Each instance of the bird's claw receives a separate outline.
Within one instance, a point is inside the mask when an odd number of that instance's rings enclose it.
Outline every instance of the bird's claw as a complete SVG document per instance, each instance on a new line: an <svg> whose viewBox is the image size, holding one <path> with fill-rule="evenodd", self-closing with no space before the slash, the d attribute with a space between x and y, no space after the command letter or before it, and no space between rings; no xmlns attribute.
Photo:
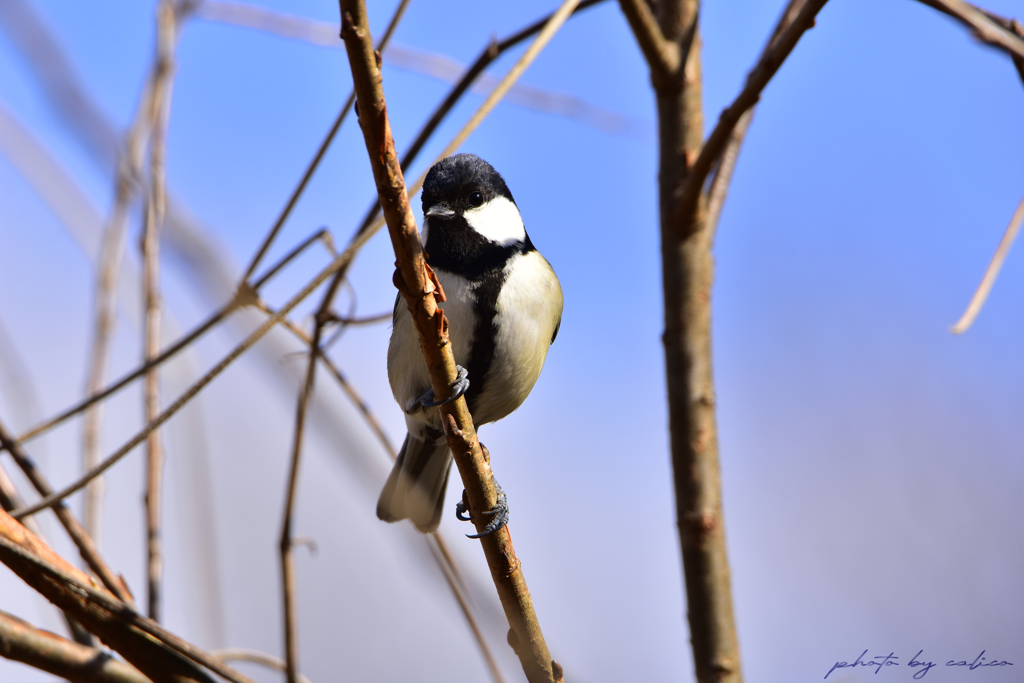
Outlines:
<svg viewBox="0 0 1024 683"><path fill-rule="evenodd" d="M456 400L465 394L471 384L468 378L468 371L461 366L457 366L457 375L456 379L452 384L452 393L448 398L440 401L435 401L435 395L432 387L422 394L418 400L419 403L425 407L435 407L445 405Z"/></svg>
<svg viewBox="0 0 1024 683"><path fill-rule="evenodd" d="M480 533L471 535L467 534L467 538L475 539L494 533L507 525L509 518L509 508L506 495L495 479L494 482L497 496L495 507L482 513L492 516L485 528ZM465 491L463 498L456 505L456 517L461 521L472 521L471 516L467 515L468 509L465 499Z"/></svg>

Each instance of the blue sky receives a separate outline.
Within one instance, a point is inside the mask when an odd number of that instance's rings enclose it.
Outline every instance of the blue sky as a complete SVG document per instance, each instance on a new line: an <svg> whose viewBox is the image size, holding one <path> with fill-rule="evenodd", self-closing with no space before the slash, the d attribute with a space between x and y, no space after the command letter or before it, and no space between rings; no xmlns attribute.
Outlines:
<svg viewBox="0 0 1024 683"><path fill-rule="evenodd" d="M1013 251L976 325L962 337L950 334L1024 190L1024 89L1009 59L977 43L961 26L918 3L832 0L764 93L737 167L715 243L714 344L726 524L744 669L751 681L820 680L834 663L861 653L971 660L982 650L1017 665L983 673L986 681L1009 681L1024 662L1022 504L1024 269ZM512 506L512 530L550 647L573 681L692 679L668 462L662 357L653 98L645 66L618 7L609 1L570 20L524 77L522 83L571 95L626 117L647 134L621 136L503 103L462 148L494 163L512 188L533 241L555 267L566 294L564 321L541 380L522 410L481 432ZM227 372L169 430L168 625L207 647L246 646L280 654L276 540L299 369L298 347L282 333ZM413 529L381 524L372 511L388 462L349 404L324 374L301 487L298 533L316 538L319 552L299 557L302 666L312 680L331 680L336 669L427 681L487 675L458 613ZM170 128L168 174L172 190L238 268L249 260L350 91L344 52L195 19L182 30ZM78 400L84 384L92 279L89 261L11 161L0 154L0 320L38 397L38 410L10 391L0 393L0 417L20 430ZM56 0L32 4L65 48L85 87L117 127L130 122L153 50L153 3L82 4ZM362 139L349 121L270 254L271 261L322 225L344 244L373 195ZM553 9L538 3L413 2L394 42L469 63L493 34L506 35ZM706 126L739 90L782 8L775 3L726 1L701 8ZM0 32L0 101L71 174L102 217L111 207L111 180L61 123L8 35ZM105 552L139 595L143 589L140 452L110 474ZM386 326L349 330L332 351L398 443L404 428L385 381ZM449 86L384 62L385 91L400 152ZM480 552L450 516L441 526L474 583L489 637L510 680L517 680ZM168 307L178 332L200 322L221 301L198 285L194 267L171 254L163 272ZM351 275L360 315L390 310L391 245L379 236L360 254ZM167 400L230 349L259 316L250 316L206 339L168 372ZM56 482L70 481L78 471L79 427L75 422L34 445ZM142 401L132 389L107 409L106 452L113 451L139 427ZM2 609L57 630L53 615L2 569ZM267 287L267 300L281 304L327 262L314 249ZM123 310L112 362L115 375L133 368L141 354L136 311ZM470 94L441 129L408 176L416 177L483 99ZM261 7L335 23L333 3L264 2ZM373 29L379 33L393 7L372 2ZM927 681L963 681L963 672L937 667ZM1021 5L999 0L985 7L1012 17ZM869 680L865 671L832 674L828 680ZM489 70L500 76L520 52L513 52ZM871 679L907 679L905 665ZM0 662L23 680L45 680L25 670Z"/></svg>

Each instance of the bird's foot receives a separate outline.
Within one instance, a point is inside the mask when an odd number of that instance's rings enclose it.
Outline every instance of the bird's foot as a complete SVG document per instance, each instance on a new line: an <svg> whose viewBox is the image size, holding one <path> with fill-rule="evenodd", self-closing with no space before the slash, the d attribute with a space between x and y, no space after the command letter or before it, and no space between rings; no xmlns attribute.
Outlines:
<svg viewBox="0 0 1024 683"><path fill-rule="evenodd" d="M479 538L493 533L507 525L509 518L509 508L506 495L496 480L492 479L497 493L496 504L494 508L484 511L483 514L492 516L483 531L474 535L467 535L467 538ZM466 495L463 490L463 499L456 504L456 517L461 521L471 521L472 517L466 514L468 510Z"/></svg>
<svg viewBox="0 0 1024 683"><path fill-rule="evenodd" d="M425 407L435 407L448 404L456 400L465 394L470 385L468 378L468 371L461 366L457 366L457 375L456 379L452 384L452 393L448 398L440 401L435 401L435 395L432 387L430 388L419 397L418 402Z"/></svg>

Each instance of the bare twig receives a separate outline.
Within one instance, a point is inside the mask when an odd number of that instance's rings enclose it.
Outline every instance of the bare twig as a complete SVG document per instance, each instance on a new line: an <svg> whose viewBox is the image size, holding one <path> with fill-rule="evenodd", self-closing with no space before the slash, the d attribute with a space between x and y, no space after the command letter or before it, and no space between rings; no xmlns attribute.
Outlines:
<svg viewBox="0 0 1024 683"><path fill-rule="evenodd" d="M251 284L243 283L236 292L234 298L191 331L151 360L145 362L137 368L99 392L20 435L18 440L26 442L55 427L100 401L115 393L143 375L150 369L159 366L189 346L198 338L214 327L234 311L243 306L253 305L258 299L256 295L263 284L275 275L318 237L322 237L321 231L305 241L299 249L294 250L284 257L265 274Z"/></svg>
<svg viewBox="0 0 1024 683"><path fill-rule="evenodd" d="M91 538L72 513L64 504L60 503L54 506L54 512L81 554L82 558L108 589L122 601L130 605L132 601L130 594L121 581L109 568L103 559ZM49 495L53 492L44 476L18 442L2 423L0 423L0 441L41 496Z"/></svg>
<svg viewBox="0 0 1024 683"><path fill-rule="evenodd" d="M705 182L714 165L720 157L742 115L757 103L763 90L796 45L803 33L813 27L816 16L827 0L807 0L793 21L776 40L771 41L755 67L749 74L744 88L730 106L723 110L714 129L700 149L699 155L687 172L672 213L676 225L696 227L687 217L693 215L701 198Z"/></svg>
<svg viewBox="0 0 1024 683"><path fill-rule="evenodd" d="M254 650L242 648L229 648L215 651L210 653L225 661L242 661L259 664L280 672L286 672L286 667L285 662L268 654ZM297 679L297 683L310 683L309 679L302 674L298 674Z"/></svg>
<svg viewBox="0 0 1024 683"><path fill-rule="evenodd" d="M298 642L297 623L298 619L295 592L293 520L304 435L306 414L309 400L313 393L317 362L321 350L321 339L330 314L330 307L337 289L344 278L347 267L342 267L335 275L325 293L316 315L305 379L298 401L288 481L279 544L281 566L284 643L287 683L298 683ZM384 49L405 12L409 0L402 0L393 15L377 49ZM353 239L372 232L360 230ZM351 106L351 100L345 107Z"/></svg>
<svg viewBox="0 0 1024 683"><path fill-rule="evenodd" d="M726 144L722 151L710 181L707 193L708 199L706 225L713 240L737 160L748 129L751 123L757 105L753 105L743 114L732 131ZM790 0L779 19L769 41L766 49L773 49L780 38L796 19L807 0Z"/></svg>
<svg viewBox="0 0 1024 683"><path fill-rule="evenodd" d="M425 535L425 541L451 590L480 649L492 678L497 683L504 683L504 678L493 654L487 644L482 631L470 607L464 583L460 583L461 578L455 570L455 566L439 533Z"/></svg>
<svg viewBox="0 0 1024 683"><path fill-rule="evenodd" d="M971 326L984 304L997 277L1005 259L1024 221L1024 198L1022 198L1010 221L993 257L985 272L981 282L971 299L967 308L961 317L951 329L954 334L960 334L966 331Z"/></svg>
<svg viewBox="0 0 1024 683"><path fill-rule="evenodd" d="M375 229L370 229L355 239L349 247L308 283L281 308L254 331L214 367L192 385L171 405L120 448L90 471L57 493L47 496L29 507L11 512L13 517L21 519L47 508L79 490L119 461L147 438L152 430L160 427L231 364L250 348L283 319L300 303L329 278L347 265L358 251L375 233Z"/></svg>
<svg viewBox="0 0 1024 683"><path fill-rule="evenodd" d="M65 639L52 633L38 629L27 622L0 610L0 656L17 661L58 676L74 683L151 683L149 678L130 665L116 659L103 649L85 646Z"/></svg>
<svg viewBox="0 0 1024 683"><path fill-rule="evenodd" d="M436 304L444 299L425 260L401 169L390 131L377 58L370 40L365 4L357 0L341 0L342 30L360 106L360 122L398 266L395 282L405 299L417 329L434 391L438 397L447 397L456 376L455 361L448 341L445 317ZM509 639L530 681L553 681L559 667L552 661L538 623L520 565L512 547L508 527L480 539L511 629ZM441 407L449 443L464 483L471 510L492 509L496 496L490 465L483 454L464 397ZM478 113L471 120L468 129L448 147L457 148L543 48L573 11L577 1L569 0L562 5ZM487 523L482 516L477 516L478 531Z"/></svg>
<svg viewBox="0 0 1024 683"><path fill-rule="evenodd" d="M963 0L919 0L919 1L956 19L969 28L979 40L1008 53L1015 61L1024 60L1024 40L1020 34L1013 26L1013 22L983 10ZM1016 66L1021 69L1019 61Z"/></svg>
<svg viewBox="0 0 1024 683"><path fill-rule="evenodd" d="M155 60L150 117L152 121L150 152L150 188L146 206L146 217L142 241L144 268L144 295L146 310L146 322L143 342L144 358L148 361L160 356L162 307L159 277L159 238L167 211L166 176L166 138L174 70L174 49L177 33L176 0L161 0L157 9L157 55ZM162 479L164 452L159 430L153 430L147 437L146 491L145 495L147 540L147 609L149 617L159 622L161 618L163 561L162 536ZM146 373L144 398L145 418L149 423L159 415L161 406L159 367L152 367Z"/></svg>
<svg viewBox="0 0 1024 683"><path fill-rule="evenodd" d="M115 198L113 210L104 230L101 255L97 270L97 281L94 305L94 323L89 366L86 382L86 395L91 398L100 390L106 378L109 350L117 313L117 281L120 274L128 227L129 216L141 173L141 166L152 121L149 115L152 107L153 87L156 72L151 72L132 124L126 137L124 150L119 159L115 181ZM83 427L83 470L90 470L100 460L102 405L97 405L86 412ZM99 478L92 482L87 490L84 510L86 529L98 539L102 530L102 507L104 488L103 480Z"/></svg>
<svg viewBox="0 0 1024 683"><path fill-rule="evenodd" d="M319 165L352 107L355 100L355 92L351 91L327 135L321 144L278 218L248 267L243 277L243 281L248 280L255 270L286 221ZM221 21L226 17L252 17L255 10L257 18L267 13L249 6L233 3L216 3L202 2L198 8L198 13L207 18L218 17ZM380 42L378 49L384 50L404 14L410 0L402 0L395 12ZM275 25L280 19L279 15L275 19Z"/></svg>
<svg viewBox="0 0 1024 683"><path fill-rule="evenodd" d="M736 162L746 134L753 117L754 108L745 112L732 132L723 152L713 176L708 191L706 222L707 228L712 236L716 231L721 213L731 181Z"/></svg>
<svg viewBox="0 0 1024 683"><path fill-rule="evenodd" d="M541 31L553 15L547 16L500 41L490 41L484 48L478 57L455 84L422 127L402 157L401 166L404 172L409 169L426 143L461 98L483 74L485 69L503 53ZM380 209L379 202L374 201L360 225L360 230L365 229L377 219ZM604 0L582 0L574 10L573 14L602 2ZM425 176L426 171L409 190L410 197L416 193Z"/></svg>

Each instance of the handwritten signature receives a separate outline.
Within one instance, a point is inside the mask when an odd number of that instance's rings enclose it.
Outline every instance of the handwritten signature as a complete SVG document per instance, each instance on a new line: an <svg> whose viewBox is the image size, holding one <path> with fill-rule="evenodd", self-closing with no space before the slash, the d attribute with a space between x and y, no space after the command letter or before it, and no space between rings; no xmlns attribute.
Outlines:
<svg viewBox="0 0 1024 683"><path fill-rule="evenodd" d="M875 674L888 667L901 666L899 659L893 651L887 655L879 655L872 658L867 657L869 651L865 650L852 662L841 661L834 664L824 678L827 679L834 671L847 668L868 667L875 667ZM963 667L968 670L975 670L982 667L996 667L1013 666L1012 662L984 657L986 651L982 650L973 661L951 659L945 662L944 667ZM919 660L925 650L920 650L905 665L915 671L912 679L921 680L933 667L938 666L936 662Z"/></svg>

